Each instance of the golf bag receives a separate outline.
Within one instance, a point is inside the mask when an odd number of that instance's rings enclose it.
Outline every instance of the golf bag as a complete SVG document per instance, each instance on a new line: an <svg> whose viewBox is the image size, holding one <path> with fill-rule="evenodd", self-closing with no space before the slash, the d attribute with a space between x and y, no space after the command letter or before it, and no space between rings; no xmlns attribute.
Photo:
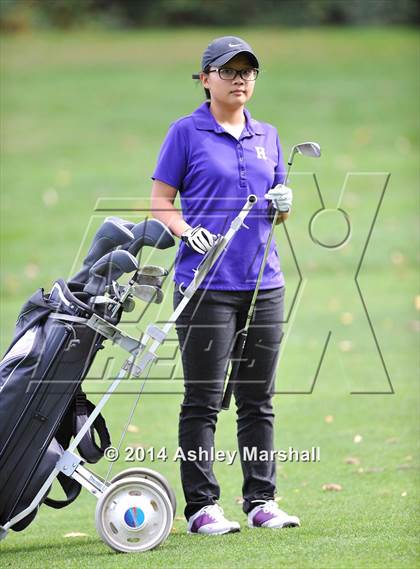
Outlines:
<svg viewBox="0 0 420 569"><path fill-rule="evenodd" d="M72 436L76 435L89 416L94 406L89 402L81 389L81 383L86 376L97 352L101 349L105 338L84 324L92 314L92 309L79 298L86 293L81 293L77 284L73 282L72 291L63 280L57 280L48 295L41 288L25 303L18 317L13 341L0 364L0 525L28 506L67 446ZM103 416L99 415L78 446L79 453L88 463L94 463L102 457L104 449L110 445L110 439ZM44 498L44 503L52 507L61 508L72 502L79 494L81 487L78 482L61 474L58 478L66 495L66 499L61 501ZM31 514L12 528L17 531L24 529L36 515L36 510ZM122 311L112 323L117 323ZM95 430L99 440L98 445L95 440Z"/></svg>

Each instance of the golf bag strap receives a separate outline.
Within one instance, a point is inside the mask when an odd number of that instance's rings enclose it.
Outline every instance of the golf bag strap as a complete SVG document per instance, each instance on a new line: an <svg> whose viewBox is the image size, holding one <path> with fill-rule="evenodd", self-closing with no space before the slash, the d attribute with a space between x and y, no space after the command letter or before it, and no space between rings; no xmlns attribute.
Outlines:
<svg viewBox="0 0 420 569"><path fill-rule="evenodd" d="M111 445L111 439L103 416L100 413L95 419L90 428L80 442L77 448L81 456L89 463L95 463L103 457L105 449ZM83 391L80 390L77 394L75 400L74 427L74 433L76 436L88 419L95 407L86 397ZM95 440L95 430L99 438L99 446Z"/></svg>
<svg viewBox="0 0 420 569"><path fill-rule="evenodd" d="M73 502L77 498L80 493L81 489L81 485L76 481L74 479L70 478L60 471L57 476L57 479L60 484L66 495L66 499L60 500L55 499L46 497L43 503L55 509L60 509L67 506Z"/></svg>

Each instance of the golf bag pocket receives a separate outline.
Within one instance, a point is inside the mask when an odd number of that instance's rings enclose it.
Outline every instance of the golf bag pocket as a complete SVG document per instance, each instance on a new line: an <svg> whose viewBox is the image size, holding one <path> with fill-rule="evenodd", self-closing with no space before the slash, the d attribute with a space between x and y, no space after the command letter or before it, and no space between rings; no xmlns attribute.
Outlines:
<svg viewBox="0 0 420 569"><path fill-rule="evenodd" d="M54 437L44 455L37 465L26 487L14 508L12 516L16 515L28 507L54 468L56 464L63 454L63 449ZM60 473L57 478L66 495L66 499L60 500L54 499L47 497L51 487L49 488L37 507L28 515L13 526L13 531L21 531L27 527L33 520L38 512L40 505L43 503L56 509L62 508L68 505L76 499L80 493L81 489L81 485L76 481Z"/></svg>

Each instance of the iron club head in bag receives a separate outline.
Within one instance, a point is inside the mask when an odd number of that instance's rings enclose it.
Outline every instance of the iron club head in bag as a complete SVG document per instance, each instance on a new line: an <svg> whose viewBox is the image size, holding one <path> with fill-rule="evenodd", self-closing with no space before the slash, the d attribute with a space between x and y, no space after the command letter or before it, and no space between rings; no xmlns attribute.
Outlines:
<svg viewBox="0 0 420 569"><path fill-rule="evenodd" d="M134 240L134 234L117 218L107 218L95 235L88 253L83 262L83 265L80 271L70 279L70 282L86 283L89 277L89 272L92 265L107 253L112 251L115 247L126 244Z"/></svg>
<svg viewBox="0 0 420 569"><path fill-rule="evenodd" d="M132 287L132 292L134 296L148 303L152 302L158 304L162 303L163 297L163 293L161 289L164 279L168 275L168 271L163 267L151 265L147 265L140 268L132 279L135 281Z"/></svg>
<svg viewBox="0 0 420 569"><path fill-rule="evenodd" d="M161 222L156 219L147 219L133 227L131 230L135 237L133 242L128 244L127 249L131 254L136 256L144 245L159 249L165 249L174 246L175 242L171 233L167 227ZM131 292L136 280L136 274L127 286L125 291L119 300L119 304L114 307L111 316L114 317L117 313L119 308ZM151 296L150 291L143 290L137 294L138 298L150 302L152 298L156 302L160 295L157 293Z"/></svg>
<svg viewBox="0 0 420 569"><path fill-rule="evenodd" d="M138 269L138 264L136 258L127 251L121 250L116 250L105 255L92 266L89 272L89 279L83 290L92 295L102 295L107 285L121 277L125 273L130 273Z"/></svg>

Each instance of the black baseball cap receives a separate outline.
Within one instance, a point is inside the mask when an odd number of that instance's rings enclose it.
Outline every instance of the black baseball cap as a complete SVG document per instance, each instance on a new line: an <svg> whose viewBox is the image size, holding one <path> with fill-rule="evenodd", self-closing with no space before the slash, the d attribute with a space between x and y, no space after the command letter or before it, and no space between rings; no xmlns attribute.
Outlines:
<svg viewBox="0 0 420 569"><path fill-rule="evenodd" d="M259 63L257 58L250 45L241 38L234 36L225 36L215 39L210 43L204 52L202 57L201 68L203 70L210 65L218 66L222 66L235 56L241 53L245 53L249 56L253 66L259 69ZM199 74L193 74L193 79L199 79Z"/></svg>

